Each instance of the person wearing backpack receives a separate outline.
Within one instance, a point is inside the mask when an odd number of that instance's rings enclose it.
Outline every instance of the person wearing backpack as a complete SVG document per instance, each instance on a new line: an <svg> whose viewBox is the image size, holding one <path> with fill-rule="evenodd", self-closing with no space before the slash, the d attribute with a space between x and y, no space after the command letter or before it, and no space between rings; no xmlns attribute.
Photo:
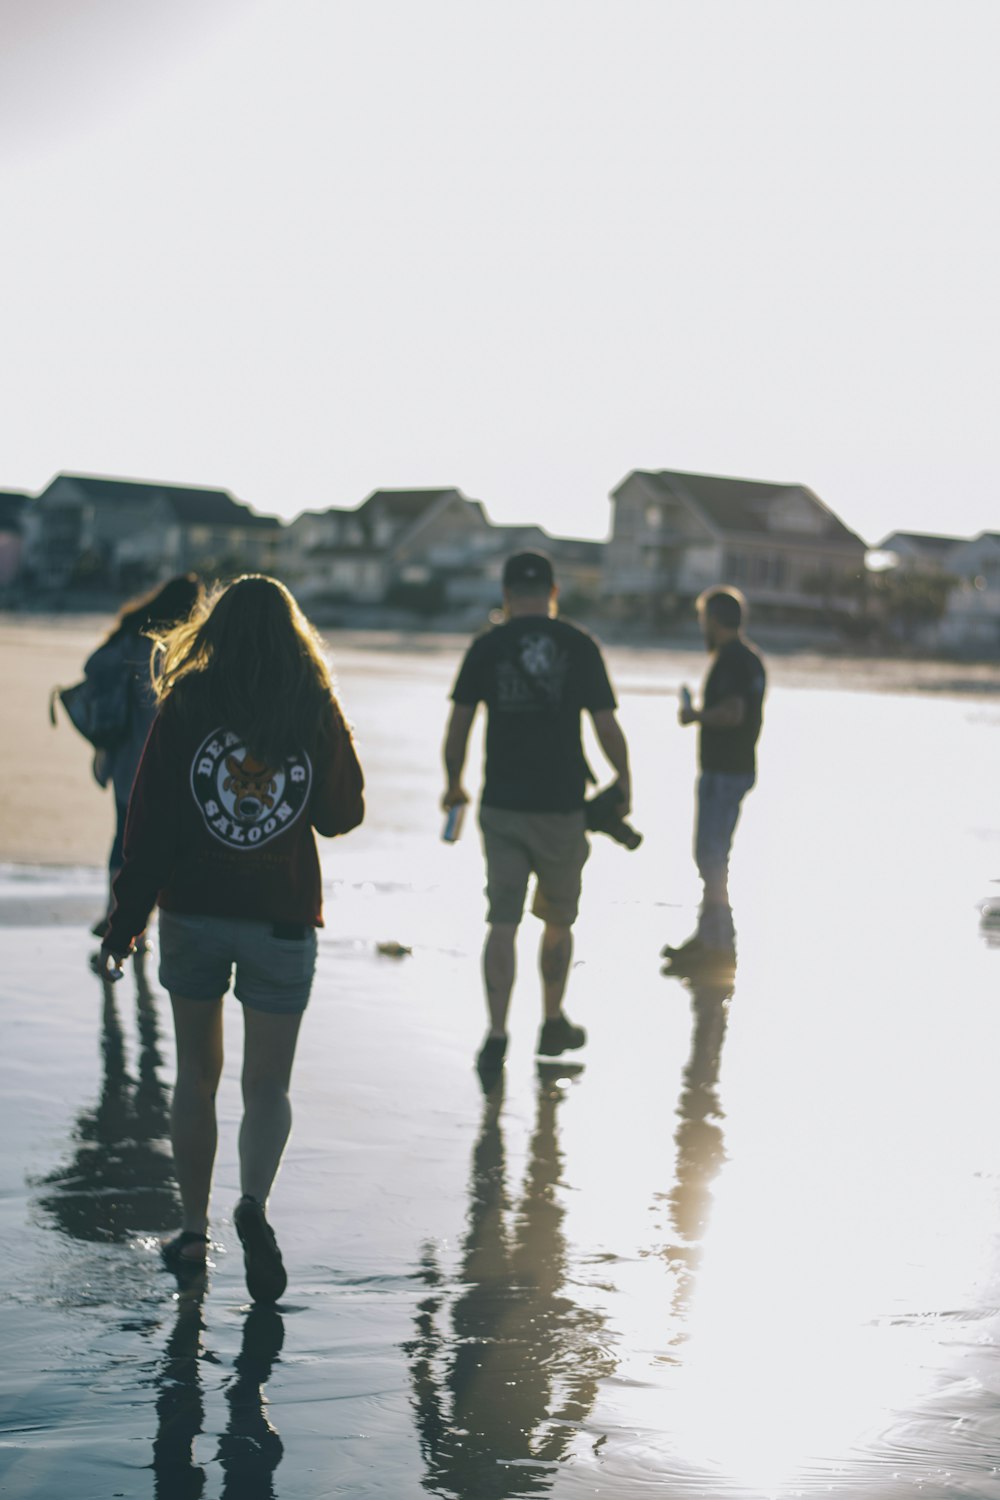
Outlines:
<svg viewBox="0 0 1000 1500"><path fill-rule="evenodd" d="M114 906L101 948L101 972L110 981L145 930L153 905L159 905L160 982L171 996L177 1051L177 1074L171 1110L171 1138L183 1212L182 1231L161 1248L166 1265L179 1276L203 1273L208 1246L208 1211L217 1137L215 1097L223 1063L223 999L235 971L234 993L244 1009L243 1114L239 1138L241 1195L232 1219L244 1249L247 1286L254 1301L275 1302L284 1292L287 1274L265 1208L291 1128L289 1085L301 1019L309 1000L317 952L316 928L323 925L320 869L313 830L330 838L356 827L364 818L363 775L318 637L286 587L270 577L244 576L199 605L188 620L158 638L153 682L158 709L133 788L125 835L124 864L114 883Z"/></svg>
<svg viewBox="0 0 1000 1500"><path fill-rule="evenodd" d="M110 909L110 886L121 867L128 802L144 746L157 709L151 681L152 636L186 619L205 593L197 576L190 573L176 576L123 606L108 636L86 661L80 691L86 716L71 715L77 728L95 745L93 773L101 788L112 786L115 804L115 834L109 857L109 908L93 928L95 937L103 934Z"/></svg>

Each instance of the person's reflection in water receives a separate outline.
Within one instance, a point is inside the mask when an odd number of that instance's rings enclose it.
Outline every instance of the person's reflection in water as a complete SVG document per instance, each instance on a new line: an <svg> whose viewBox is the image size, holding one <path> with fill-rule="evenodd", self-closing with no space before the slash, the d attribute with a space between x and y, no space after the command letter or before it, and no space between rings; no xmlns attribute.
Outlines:
<svg viewBox="0 0 1000 1500"><path fill-rule="evenodd" d="M153 1443L154 1500L199 1500L205 1485L205 1471L194 1459L194 1442L203 1430L205 1410L199 1367L204 1330L203 1305L206 1282L202 1277L196 1287L177 1296L177 1320L166 1346L156 1380L157 1434Z"/></svg>
<svg viewBox="0 0 1000 1500"><path fill-rule="evenodd" d="M202 1362L217 1370L219 1359L204 1347L203 1305L207 1282L203 1276L194 1288L177 1296L177 1317L156 1376L157 1432L153 1442L154 1500L199 1500L205 1486L205 1470L195 1458L195 1441L204 1431L205 1401L200 1370ZM224 1392L230 1415L215 1456L223 1471L222 1500L275 1500L273 1476L284 1454L280 1436L267 1418L264 1390L285 1338L282 1316L273 1306L257 1305L249 1310L244 1323L241 1349Z"/></svg>
<svg viewBox="0 0 1000 1500"><path fill-rule="evenodd" d="M241 1351L235 1362L235 1376L227 1385L225 1394L229 1409L229 1421L219 1443L218 1455L225 1477L222 1492L223 1500L275 1500L273 1475L284 1454L280 1436L267 1417L264 1390L284 1341L284 1323L276 1307L256 1303L246 1315Z"/></svg>
<svg viewBox="0 0 1000 1500"><path fill-rule="evenodd" d="M102 1035L103 1082L98 1104L79 1113L73 1133L73 1154L68 1162L37 1182L39 1206L65 1234L87 1242L123 1243L136 1233L154 1233L171 1227L177 1218L177 1198L168 1138L169 1097L157 1071L161 1065L157 1015L142 960L130 966L135 977L138 1039L137 1078L128 1071L124 1037L114 988L102 980Z"/></svg>
<svg viewBox="0 0 1000 1500"><path fill-rule="evenodd" d="M448 1285L433 1246L425 1247L419 1274L430 1289L417 1314L418 1337L408 1344L414 1406L426 1468L423 1485L430 1492L487 1500L542 1494L549 1490L593 1404L600 1379L612 1371L613 1360L599 1342L603 1318L562 1294L567 1274L567 1248L562 1229L564 1211L559 1198L561 1158L557 1146L556 1115L565 1090L559 1084L583 1069L578 1065L540 1064L536 1122L521 1198L515 1205L508 1191L500 1116L504 1085L502 1077L487 1094L480 1133L473 1153L468 1221L455 1293ZM451 1334L440 1326L450 1311Z"/></svg>
<svg viewBox="0 0 1000 1500"><path fill-rule="evenodd" d="M678 1273L674 1309L680 1319L687 1307L711 1212L712 1184L725 1159L723 1130L720 1122L724 1117L718 1097L717 1084L733 986L732 974L713 977L707 974L683 981L692 996L693 1030L690 1056L684 1070L677 1112L679 1121L675 1136L677 1151L674 1187L660 1200L667 1203L676 1239L663 1253Z"/></svg>

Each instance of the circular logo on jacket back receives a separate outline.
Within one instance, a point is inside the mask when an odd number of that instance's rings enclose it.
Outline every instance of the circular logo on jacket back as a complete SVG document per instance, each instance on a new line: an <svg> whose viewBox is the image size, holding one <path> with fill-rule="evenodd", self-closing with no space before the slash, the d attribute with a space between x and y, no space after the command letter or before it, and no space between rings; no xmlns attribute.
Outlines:
<svg viewBox="0 0 1000 1500"><path fill-rule="evenodd" d="M210 734L196 752L191 769L191 789L211 835L233 848L257 848L287 830L295 823L307 803L312 783L312 766L305 752L288 756L279 766L266 766L252 757L239 737L230 731L219 729Z"/></svg>

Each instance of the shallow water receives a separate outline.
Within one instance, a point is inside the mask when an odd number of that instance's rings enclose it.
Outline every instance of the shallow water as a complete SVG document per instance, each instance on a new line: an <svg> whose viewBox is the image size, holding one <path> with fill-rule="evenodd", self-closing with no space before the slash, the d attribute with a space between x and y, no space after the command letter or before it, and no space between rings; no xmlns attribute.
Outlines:
<svg viewBox="0 0 1000 1500"><path fill-rule="evenodd" d="M155 1235L175 1222L175 1195L165 1134L172 1068L169 1022L154 971L107 994L87 970L86 922L101 903L99 871L8 868L0 880L4 951L0 1248L3 1252L0 1495L16 1497L414 1497L753 1496L1000 1496L1000 1004L996 926L978 908L1000 889L999 698L987 691L908 694L903 676L865 684L822 663L777 664L762 744L761 775L737 835L732 884L741 956L733 991L659 977L658 947L689 932L697 893L689 852L694 740L674 727L675 687L699 673L698 657L611 653L636 770L636 823L648 837L634 855L600 840L589 863L567 1009L592 1035L573 1065L536 1065L535 923L525 921L505 1086L485 1099L470 1063L481 1035L482 870L473 826L454 849L439 843L439 740L458 643L407 653L353 644L339 655L341 689L358 729L369 779L370 820L355 836L324 846L328 925L296 1075L296 1128L271 1205L292 1277L280 1310L249 1309L229 1214L236 1195L239 1010L229 1001L230 1050L222 1089L212 1272L206 1294L179 1295L156 1261ZM398 961L376 954L385 939L413 948Z"/></svg>

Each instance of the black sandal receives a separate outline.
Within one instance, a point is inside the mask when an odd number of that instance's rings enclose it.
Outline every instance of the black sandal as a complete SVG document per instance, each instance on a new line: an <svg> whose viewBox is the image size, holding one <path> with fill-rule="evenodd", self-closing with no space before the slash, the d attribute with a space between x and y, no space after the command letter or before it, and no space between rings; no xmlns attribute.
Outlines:
<svg viewBox="0 0 1000 1500"><path fill-rule="evenodd" d="M188 1231L182 1231L170 1240L160 1245L160 1254L164 1265L178 1277L197 1276L204 1273L206 1266L206 1259L188 1257L182 1254L183 1249L190 1244L202 1243L207 1247L209 1243L209 1235Z"/></svg>

